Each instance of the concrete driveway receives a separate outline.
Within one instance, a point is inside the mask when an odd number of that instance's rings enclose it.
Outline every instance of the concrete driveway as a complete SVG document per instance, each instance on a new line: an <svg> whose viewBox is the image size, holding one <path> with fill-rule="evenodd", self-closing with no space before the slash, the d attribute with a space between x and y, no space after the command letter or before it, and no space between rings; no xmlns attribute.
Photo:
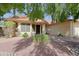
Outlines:
<svg viewBox="0 0 79 59"><path fill-rule="evenodd" d="M71 47L68 45L72 44L68 42L67 44L67 41L63 40L61 40L63 39L59 37L59 38L56 37L57 40L54 39L56 38L52 38L52 36L48 39L50 39L49 43L47 45L35 43L32 41L32 38L24 39L21 37L17 37L5 39L3 41L0 37L0 55L4 55L2 56L6 55L10 56L14 55L15 57L15 55L20 56L68 56L73 55L71 52L69 47Z"/></svg>

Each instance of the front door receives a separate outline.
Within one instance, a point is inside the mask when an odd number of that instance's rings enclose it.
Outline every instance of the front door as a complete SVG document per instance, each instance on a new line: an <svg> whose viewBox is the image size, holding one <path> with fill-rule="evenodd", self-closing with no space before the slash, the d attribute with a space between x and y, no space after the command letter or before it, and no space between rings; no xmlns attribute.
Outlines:
<svg viewBox="0 0 79 59"><path fill-rule="evenodd" d="M36 25L36 34L40 34L40 25Z"/></svg>

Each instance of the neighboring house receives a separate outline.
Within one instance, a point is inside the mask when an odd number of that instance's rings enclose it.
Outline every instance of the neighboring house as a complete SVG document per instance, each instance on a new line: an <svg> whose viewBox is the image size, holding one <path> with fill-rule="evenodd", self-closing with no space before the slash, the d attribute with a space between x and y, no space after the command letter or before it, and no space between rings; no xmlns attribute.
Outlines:
<svg viewBox="0 0 79 59"><path fill-rule="evenodd" d="M39 19L35 21L28 20L30 19L27 17L18 17L16 18L10 18L5 20L10 21L12 21L16 23L17 34L20 35L21 35L26 32L29 36L31 36L37 34L45 34L46 33L46 29L48 22L44 21L46 20L41 20Z"/></svg>

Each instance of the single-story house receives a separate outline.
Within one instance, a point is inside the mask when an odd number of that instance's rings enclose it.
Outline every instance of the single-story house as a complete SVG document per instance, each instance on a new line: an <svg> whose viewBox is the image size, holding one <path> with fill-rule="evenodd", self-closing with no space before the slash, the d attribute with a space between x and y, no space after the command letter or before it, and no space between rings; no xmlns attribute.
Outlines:
<svg viewBox="0 0 79 59"><path fill-rule="evenodd" d="M16 30L17 28L16 34L20 36L24 33L26 32L29 36L31 36L37 34L43 34L48 33L54 35L63 34L61 35L68 36L74 36L79 37L79 21L77 20L76 22L70 21L66 21L62 23L60 22L51 22L50 25L47 21L39 19L35 21L28 20L30 19L27 17L18 17L16 18L10 18L6 19L8 21L12 21L16 23Z"/></svg>
<svg viewBox="0 0 79 59"><path fill-rule="evenodd" d="M6 19L6 21L12 21L16 23L16 26L17 32L16 32L19 36L25 33L26 33L30 36L37 34L45 34L46 32L46 30L48 22L44 21L46 20L41 20L39 19L35 21L33 21L29 20L29 18L24 16L24 17L10 18Z"/></svg>

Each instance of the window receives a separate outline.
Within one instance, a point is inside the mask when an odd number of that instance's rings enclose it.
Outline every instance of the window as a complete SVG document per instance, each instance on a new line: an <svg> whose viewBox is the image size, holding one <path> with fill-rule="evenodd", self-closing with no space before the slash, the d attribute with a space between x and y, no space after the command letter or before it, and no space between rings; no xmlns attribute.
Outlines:
<svg viewBox="0 0 79 59"><path fill-rule="evenodd" d="M30 24L26 24L22 23L21 26L21 31L24 32L30 32Z"/></svg>

